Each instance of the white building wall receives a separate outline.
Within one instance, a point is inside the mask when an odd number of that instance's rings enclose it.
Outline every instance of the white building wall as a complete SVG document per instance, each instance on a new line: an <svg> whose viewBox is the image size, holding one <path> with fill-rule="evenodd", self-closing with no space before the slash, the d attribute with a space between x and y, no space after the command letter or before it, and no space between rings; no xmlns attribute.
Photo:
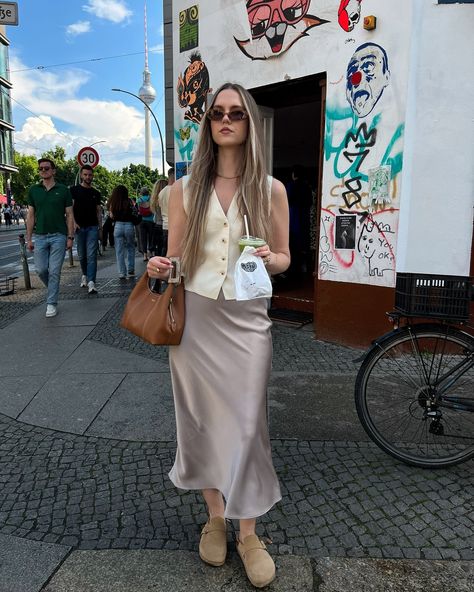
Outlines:
<svg viewBox="0 0 474 592"><path fill-rule="evenodd" d="M407 272L469 276L474 204L474 93L473 64L474 46L471 24L474 17L474 6L470 4L455 4L439 5L432 0L415 0L413 44L416 66L411 74L406 124L405 162L402 178L402 204L400 225L397 270Z"/></svg>
<svg viewBox="0 0 474 592"><path fill-rule="evenodd" d="M323 171L321 231L319 250L319 279L393 287L396 269L408 271L424 269L434 273L434 263L456 259L456 269L465 269L469 258L472 214L472 144L469 140L469 114L472 107L472 84L468 59L473 55L467 30L474 7L455 5L438 6L434 0L350 0L347 10L360 10L360 19L350 31L344 30L338 13L347 2L340 0L310 0L305 18L287 29L282 47L273 52L265 36L240 45L251 37L248 11L245 0L175 0L173 4L173 73L176 88L174 111L175 159L178 177L193 158L204 102L192 85L198 82L211 92L227 81L238 82L249 89L320 73L327 74L327 93ZM407 112L410 125L409 168L404 160L405 125ZM182 47L184 26L193 21L194 27L189 48ZM377 28L372 31L363 30L363 16L377 16ZM426 246L427 237L440 234L442 239L435 249ZM357 97L349 89L349 79L367 92ZM413 23L423 31L421 39L413 38ZM399 224L400 200L403 195L402 219ZM356 60L358 68L351 72L348 66ZM410 83L410 104L407 109L407 91ZM386 68L380 69L383 56ZM372 54L372 60L362 54Z"/></svg>

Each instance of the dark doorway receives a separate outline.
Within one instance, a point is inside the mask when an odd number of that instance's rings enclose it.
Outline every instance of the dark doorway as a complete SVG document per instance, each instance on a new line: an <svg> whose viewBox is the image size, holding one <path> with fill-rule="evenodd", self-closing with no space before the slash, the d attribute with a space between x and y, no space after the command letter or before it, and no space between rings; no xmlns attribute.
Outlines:
<svg viewBox="0 0 474 592"><path fill-rule="evenodd" d="M292 258L292 264L288 272L275 277L273 307L314 313L314 291L316 274L319 224L322 148L321 140L324 128L325 75L313 75L307 77L291 80L254 89L250 91L262 111L264 117L267 148L271 153L268 160L273 176L283 182L289 195L290 213L290 246Z"/></svg>

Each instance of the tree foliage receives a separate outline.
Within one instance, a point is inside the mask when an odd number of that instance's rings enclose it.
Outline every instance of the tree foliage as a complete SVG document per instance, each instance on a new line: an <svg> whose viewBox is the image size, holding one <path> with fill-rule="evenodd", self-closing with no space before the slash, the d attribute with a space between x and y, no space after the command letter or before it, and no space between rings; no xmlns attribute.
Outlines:
<svg viewBox="0 0 474 592"><path fill-rule="evenodd" d="M94 179L93 186L100 192L104 204L117 184L123 184L128 188L131 197L137 196L142 187L147 186L151 190L154 184L161 176L156 169L151 169L142 164L131 164L119 171L110 170L99 164L94 170ZM36 157L15 152L15 164L19 170L11 176L11 185L13 198L18 204L26 203L28 188L40 180L37 170L38 166ZM52 159L56 165L56 181L69 186L79 183L79 172L80 168L75 158L66 159L66 153L64 148L58 146L43 153L40 157Z"/></svg>

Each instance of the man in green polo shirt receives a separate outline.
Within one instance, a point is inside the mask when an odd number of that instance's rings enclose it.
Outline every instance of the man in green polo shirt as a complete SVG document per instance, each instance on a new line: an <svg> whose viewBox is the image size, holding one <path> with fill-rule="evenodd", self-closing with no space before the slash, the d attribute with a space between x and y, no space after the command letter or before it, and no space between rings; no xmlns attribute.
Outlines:
<svg viewBox="0 0 474 592"><path fill-rule="evenodd" d="M41 181L37 184L30 187L28 193L27 235L26 240L30 251L34 251L34 257L36 272L47 288L47 300L46 317L54 317L57 313L57 305L59 292L60 276L66 249L72 248L74 237L74 221L72 203L72 197L69 190L65 185L55 182L56 164L50 159L41 157L38 161L38 169ZM32 239L33 231L35 235L34 244Z"/></svg>

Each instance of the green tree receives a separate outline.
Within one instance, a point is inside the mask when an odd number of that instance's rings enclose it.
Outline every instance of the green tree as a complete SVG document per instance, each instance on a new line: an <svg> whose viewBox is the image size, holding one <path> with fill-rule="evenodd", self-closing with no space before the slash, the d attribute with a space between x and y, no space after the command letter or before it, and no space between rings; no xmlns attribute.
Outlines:
<svg viewBox="0 0 474 592"><path fill-rule="evenodd" d="M13 197L16 203L23 204L27 202L27 192L29 187L39 180L37 169L38 166L36 157L31 155L23 155L17 152L14 155L15 165L19 168L18 172L11 175L11 188Z"/></svg>
<svg viewBox="0 0 474 592"><path fill-rule="evenodd" d="M101 165L97 166L94 170L94 185L101 195L104 204L110 195L114 187L119 184L125 185L129 190L131 197L137 196L142 186L147 186L151 190L155 182L161 177L157 169L151 169L142 164L131 164L119 171L111 171ZM27 189L40 179L37 173L37 157L30 155L25 155L15 152L15 164L19 169L18 173L12 174L12 193L17 203L25 203L27 198ZM66 159L66 150L60 146L55 146L54 148L43 153L41 158L48 158L54 161L56 166L56 181L70 187L80 181L78 175L80 168L76 158Z"/></svg>

